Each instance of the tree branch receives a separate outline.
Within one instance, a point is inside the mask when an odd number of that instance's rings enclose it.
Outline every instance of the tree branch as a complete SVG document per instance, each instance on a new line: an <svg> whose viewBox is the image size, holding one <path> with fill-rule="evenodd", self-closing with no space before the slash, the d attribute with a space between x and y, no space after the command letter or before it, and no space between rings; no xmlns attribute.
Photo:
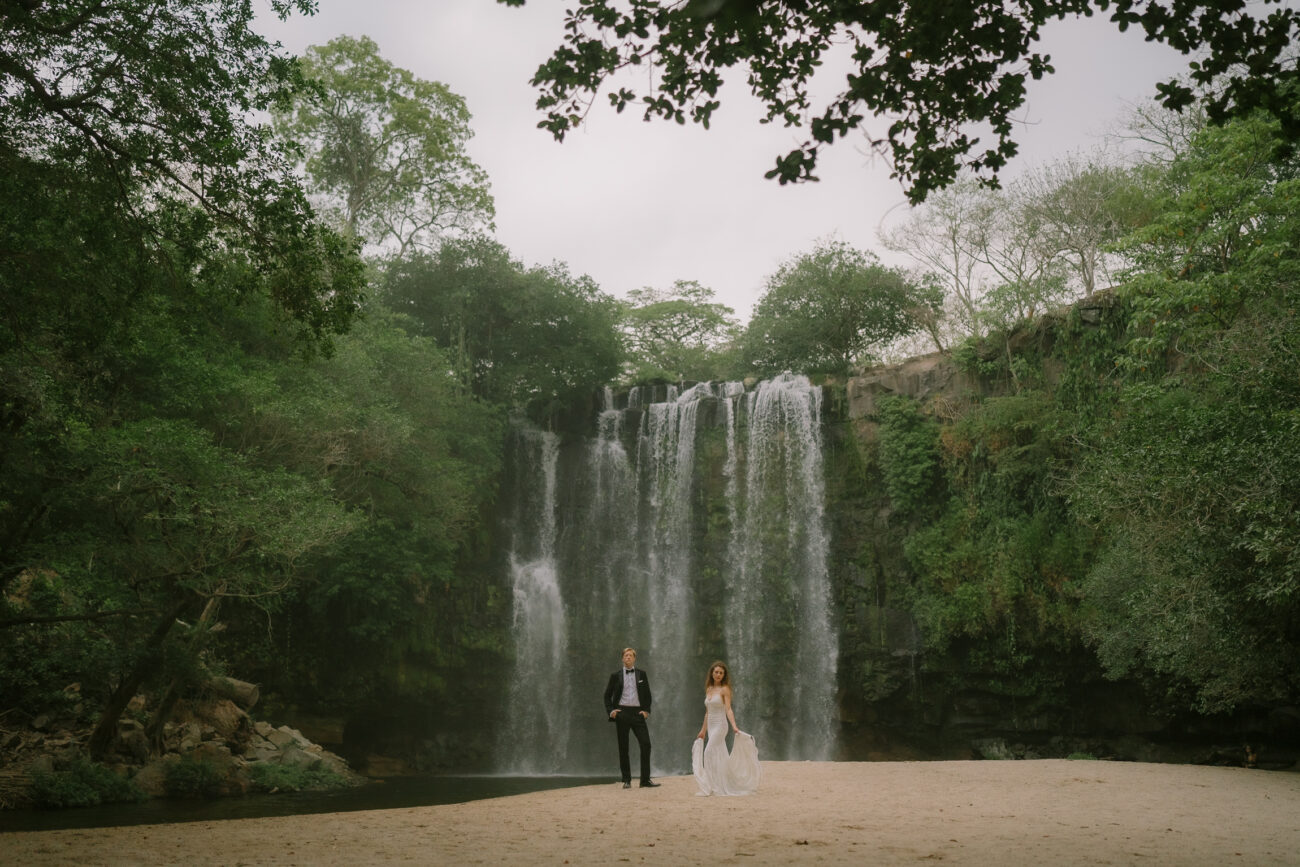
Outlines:
<svg viewBox="0 0 1300 867"><path fill-rule="evenodd" d="M80 622L101 620L116 617L122 617L158 613L156 608L133 608L73 615L44 616L13 618L0 621L0 629L9 628L25 625L43 624L61 622Z"/></svg>

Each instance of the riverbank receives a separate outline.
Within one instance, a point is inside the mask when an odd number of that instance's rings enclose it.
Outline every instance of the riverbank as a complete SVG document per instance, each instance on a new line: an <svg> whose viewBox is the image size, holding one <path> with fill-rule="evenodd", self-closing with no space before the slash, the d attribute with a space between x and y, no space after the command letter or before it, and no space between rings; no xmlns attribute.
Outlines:
<svg viewBox="0 0 1300 867"><path fill-rule="evenodd" d="M748 798L699 798L690 777L665 778L660 788L623 790L617 783L535 793L452 805L258 819L7 834L0 838L0 860L28 865L83 864L89 865L254 864L302 865L410 862L436 864L583 864L628 861L666 864L913 863L919 860L972 865L1038 865L1131 864L1162 865L1291 864L1300 848L1300 774L1231 768L1090 761L1044 760L1014 762L766 763L760 793Z"/></svg>

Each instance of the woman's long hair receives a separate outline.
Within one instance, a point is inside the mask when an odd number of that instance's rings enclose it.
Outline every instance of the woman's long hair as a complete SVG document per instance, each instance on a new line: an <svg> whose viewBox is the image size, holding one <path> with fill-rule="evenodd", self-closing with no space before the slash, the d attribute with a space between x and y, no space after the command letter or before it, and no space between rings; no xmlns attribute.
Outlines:
<svg viewBox="0 0 1300 867"><path fill-rule="evenodd" d="M720 686L726 686L730 687L730 676L728 666L722 660L716 660L708 667L706 675L706 690L715 686L713 679L713 672L715 668L722 668L724 674L721 683L715 685Z"/></svg>

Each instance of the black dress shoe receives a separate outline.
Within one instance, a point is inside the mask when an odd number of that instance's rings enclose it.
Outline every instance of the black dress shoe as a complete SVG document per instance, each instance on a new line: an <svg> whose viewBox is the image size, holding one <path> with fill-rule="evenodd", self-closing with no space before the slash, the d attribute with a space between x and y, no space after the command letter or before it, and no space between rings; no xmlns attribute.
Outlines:
<svg viewBox="0 0 1300 867"><path fill-rule="evenodd" d="M644 781L640 783L640 787L644 788L649 787L659 787L661 784L651 781Z"/></svg>
<svg viewBox="0 0 1300 867"><path fill-rule="evenodd" d="M629 781L622 783L622 787L625 789L630 789L631 785L630 781Z"/></svg>

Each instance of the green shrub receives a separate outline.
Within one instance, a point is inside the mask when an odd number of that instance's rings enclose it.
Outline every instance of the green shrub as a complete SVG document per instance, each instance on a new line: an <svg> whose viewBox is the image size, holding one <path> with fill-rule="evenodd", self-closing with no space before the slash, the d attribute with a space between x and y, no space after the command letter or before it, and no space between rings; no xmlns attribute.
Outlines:
<svg viewBox="0 0 1300 867"><path fill-rule="evenodd" d="M164 785L169 795L180 797L210 797L218 794L224 779L222 771L209 760L184 757L166 768Z"/></svg>
<svg viewBox="0 0 1300 867"><path fill-rule="evenodd" d="M1097 757L1088 752L1074 752L1067 756L1067 760L1097 760Z"/></svg>
<svg viewBox="0 0 1300 867"><path fill-rule="evenodd" d="M110 769L83 759L76 759L65 770L33 774L33 794L36 805L42 808L58 808L92 806L104 803L125 802L137 802L145 799L145 795L133 781L119 776Z"/></svg>
<svg viewBox="0 0 1300 867"><path fill-rule="evenodd" d="M287 791L320 790L339 788L347 785L347 780L323 762L317 761L309 766L260 763L250 765L250 772L255 788L264 791Z"/></svg>
<svg viewBox="0 0 1300 867"><path fill-rule="evenodd" d="M940 427L913 398L889 395L878 402L877 411L880 420L879 437L879 459L886 490L895 510L900 513L910 513L919 509L931 495L939 478L940 456Z"/></svg>

